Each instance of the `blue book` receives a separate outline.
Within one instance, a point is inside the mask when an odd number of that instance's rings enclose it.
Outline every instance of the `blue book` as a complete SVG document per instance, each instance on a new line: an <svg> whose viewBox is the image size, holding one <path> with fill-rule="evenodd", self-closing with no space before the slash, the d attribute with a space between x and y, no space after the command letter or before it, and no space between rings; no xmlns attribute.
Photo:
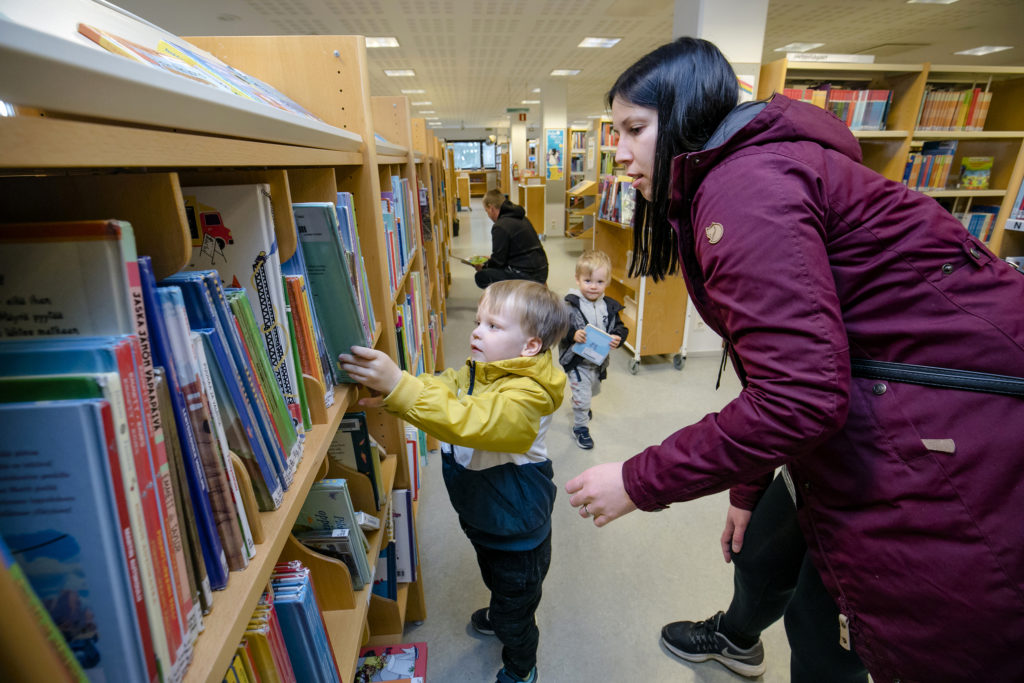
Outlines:
<svg viewBox="0 0 1024 683"><path fill-rule="evenodd" d="M17 453L18 471L6 468L0 478L0 532L54 621L61 626L64 636L91 681L118 680L149 681L146 652L135 607L128 560L122 539L117 487L112 483L120 477L111 470L117 461L115 432L109 404L102 399L0 404L0 433L5 434L0 455L9 464ZM26 495L25 488L34 489L42 484L47 488L42 494Z"/></svg>
<svg viewBox="0 0 1024 683"><path fill-rule="evenodd" d="M293 471L289 472L283 444L273 424L265 401L255 382L255 374L249 357L241 343L231 311L221 311L217 301L217 294L223 303L223 291L216 271L179 272L160 282L158 286L175 286L180 288L185 304L190 327L197 329L210 328L218 330L226 348L230 351L247 406L251 411L254 431L262 451L273 466L283 488L287 489L293 479ZM216 288L216 293L211 292L211 281Z"/></svg>
<svg viewBox="0 0 1024 683"><path fill-rule="evenodd" d="M364 330L368 337L372 339L375 322L371 295L359 238L354 207L351 193L340 191L337 195L336 213L339 225L339 230L345 250L350 260L350 271L355 283L361 316L364 322Z"/></svg>
<svg viewBox="0 0 1024 683"><path fill-rule="evenodd" d="M607 357L611 349L610 345L612 338L608 333L592 325L588 324L585 329L586 333L586 340L581 343L577 343L572 346L573 352L591 362L597 365L601 365Z"/></svg>
<svg viewBox="0 0 1024 683"><path fill-rule="evenodd" d="M313 683L340 683L339 673L334 662L331 649L309 571L303 566L299 572L291 572L283 576L273 575L271 581L275 596L274 608L279 617L282 634L290 656L296 679Z"/></svg>
<svg viewBox="0 0 1024 683"><path fill-rule="evenodd" d="M391 540L383 547L379 554L373 581L372 593L391 600L397 600L397 569L395 553L395 541Z"/></svg>
<svg viewBox="0 0 1024 683"><path fill-rule="evenodd" d="M335 381L339 383L352 381L342 369L337 357L342 353L348 353L353 345L368 346L373 341L367 338L359 315L357 298L348 269L347 261L338 231L337 216L330 203L311 205L293 204L293 212L298 229L299 243L308 272L307 284L332 362L332 369Z"/></svg>
<svg viewBox="0 0 1024 683"><path fill-rule="evenodd" d="M167 326L167 335L182 396L186 397L188 414L186 421L178 425L179 431L188 430L195 432L197 424L202 424L203 402L194 399L202 395L201 381L191 356L184 302L179 288L160 286L157 293L164 321ZM224 521L219 519L213 499L215 494L207 477L200 442L196 437L199 463L187 462L185 467L189 489L197 514L196 519L204 563L212 590L221 590L226 587L228 578L228 567L226 555L217 528ZM200 522L199 513L202 506L204 519Z"/></svg>

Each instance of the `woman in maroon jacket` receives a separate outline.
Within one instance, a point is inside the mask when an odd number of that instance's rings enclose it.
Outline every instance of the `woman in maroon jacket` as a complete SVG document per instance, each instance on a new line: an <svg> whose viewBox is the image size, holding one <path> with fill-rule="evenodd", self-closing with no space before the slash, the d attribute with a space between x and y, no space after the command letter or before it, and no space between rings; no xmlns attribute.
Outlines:
<svg viewBox="0 0 1024 683"><path fill-rule="evenodd" d="M737 107L736 77L718 49L706 41L683 38L651 52L622 74L609 94L614 124L621 134L617 153L638 191L635 270L658 279L681 265L689 293L704 320L728 343L744 389L729 405L623 462L593 466L567 484L571 503L599 527L638 508L650 511L730 488L733 505L750 510L775 469L785 465L795 485L799 522L812 559L849 629L850 642L876 681L1024 680L1024 404L1012 382L980 373L1024 377L1024 276L996 257L935 201L863 167L858 142L842 122L818 108L781 97Z"/></svg>

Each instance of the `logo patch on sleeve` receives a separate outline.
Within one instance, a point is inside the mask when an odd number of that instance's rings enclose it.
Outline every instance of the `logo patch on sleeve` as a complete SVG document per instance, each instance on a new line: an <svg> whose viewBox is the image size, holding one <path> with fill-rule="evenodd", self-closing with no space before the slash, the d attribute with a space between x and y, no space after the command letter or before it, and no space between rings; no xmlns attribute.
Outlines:
<svg viewBox="0 0 1024 683"><path fill-rule="evenodd" d="M704 228L704 230L709 244L717 244L723 238L724 229L721 223L713 222Z"/></svg>

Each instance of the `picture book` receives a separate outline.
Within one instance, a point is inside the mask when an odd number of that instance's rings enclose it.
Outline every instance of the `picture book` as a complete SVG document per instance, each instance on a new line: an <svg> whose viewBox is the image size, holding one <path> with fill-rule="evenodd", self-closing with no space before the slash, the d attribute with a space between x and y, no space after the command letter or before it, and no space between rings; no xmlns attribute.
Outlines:
<svg viewBox="0 0 1024 683"><path fill-rule="evenodd" d="M612 337L608 333L592 325L588 324L585 328L586 338L584 342L574 344L572 348L573 352L580 356L597 365L602 365L610 352Z"/></svg>
<svg viewBox="0 0 1024 683"><path fill-rule="evenodd" d="M298 532L295 536L301 543L321 554L341 561L347 566L351 579L353 590L360 590L364 587L364 583L355 554L357 552L361 552L361 546L353 545L349 528L338 528L329 530L315 530Z"/></svg>
<svg viewBox="0 0 1024 683"><path fill-rule="evenodd" d="M226 587L228 568L225 550L220 539L219 527L229 525L230 513L224 510L224 479L219 476L215 482L208 482L207 468L216 469L216 464L208 464L211 460L208 434L201 439L199 435L204 424L202 403L193 399L188 401L186 419L178 425L179 431L190 430L196 447L195 459L185 459L185 470L191 498L197 514L196 519L203 559L210 585L213 590L221 590ZM188 340L188 323L181 291L178 287L159 287L158 295L167 329L168 342L179 389L185 397L198 397L202 389L194 361L191 357Z"/></svg>
<svg viewBox="0 0 1024 683"><path fill-rule="evenodd" d="M355 683L372 683L378 681L389 681L413 683L425 683L427 671L427 642L415 642L413 643L379 646L369 646L361 648L356 666Z"/></svg>
<svg viewBox="0 0 1024 683"><path fill-rule="evenodd" d="M959 189L984 190L989 188L994 156L966 156L961 159L961 167L958 185Z"/></svg>
<svg viewBox="0 0 1024 683"><path fill-rule="evenodd" d="M3 664L6 676L15 681L73 681L77 683L87 683L88 679L58 627L32 588L24 572L15 560L8 546L0 535L0 602L4 607L4 619L0 620L0 660ZM33 653L30 657L24 656L26 652Z"/></svg>
<svg viewBox="0 0 1024 683"><path fill-rule="evenodd" d="M395 554L395 543L393 540L384 544L379 553L374 574L372 593L391 600L397 600L397 568Z"/></svg>
<svg viewBox="0 0 1024 683"><path fill-rule="evenodd" d="M463 263L474 267L479 266L483 266L489 259L489 257L481 255L475 255L468 257L454 257L459 261Z"/></svg>
<svg viewBox="0 0 1024 683"><path fill-rule="evenodd" d="M312 296L313 305L332 361L332 371L336 382L351 382L337 358L340 353L348 353L352 345L369 346L372 341L360 316L357 295L338 231L337 216L331 204L293 204L299 242L308 274L307 287Z"/></svg>
<svg viewBox="0 0 1024 683"><path fill-rule="evenodd" d="M379 510L387 493L384 489L383 474L380 467L379 457L371 447L371 439L368 430L365 412L357 411L345 414L328 448L328 458L362 474L369 478L373 492L376 509Z"/></svg>
<svg viewBox="0 0 1024 683"><path fill-rule="evenodd" d="M373 337L375 323L374 312L371 294L359 237L352 194L348 192L338 192L336 198L336 214L338 219L339 231L345 253L349 261L349 266L350 275L354 283L366 334L369 339Z"/></svg>
<svg viewBox="0 0 1024 683"><path fill-rule="evenodd" d="M355 519L355 513L346 479L322 479L313 484L299 512L292 531L297 534L306 531L344 528L349 530L350 537L358 541L355 545L362 550L355 553L359 579L364 584L371 580L371 572L366 554L369 546L363 533Z"/></svg>
<svg viewBox="0 0 1024 683"><path fill-rule="evenodd" d="M193 246L187 270L217 270L225 287L243 288L247 294L259 323L260 337L292 420L301 433L301 410L297 385L299 379L294 366L287 327L280 259L268 184L261 183L244 185L198 186L181 188Z"/></svg>
<svg viewBox="0 0 1024 683"><path fill-rule="evenodd" d="M113 483L119 479L116 438L109 403L100 399L0 404L0 432L5 435L0 451L0 533L87 675L93 680L157 680L151 646L142 635L144 620L132 604L141 600L129 572L129 554L132 548L131 531L121 524L124 496ZM25 495L41 486L45 504L37 502L39 495Z"/></svg>

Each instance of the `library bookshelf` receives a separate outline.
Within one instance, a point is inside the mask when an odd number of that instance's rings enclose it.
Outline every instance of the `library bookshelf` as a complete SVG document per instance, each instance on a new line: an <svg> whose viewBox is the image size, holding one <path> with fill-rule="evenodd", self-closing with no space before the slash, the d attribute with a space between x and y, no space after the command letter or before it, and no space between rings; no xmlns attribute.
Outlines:
<svg viewBox="0 0 1024 683"><path fill-rule="evenodd" d="M598 183L593 180L581 180L566 192L565 219L565 236L579 239L585 239L591 237L598 206L597 195Z"/></svg>
<svg viewBox="0 0 1024 683"><path fill-rule="evenodd" d="M450 206L445 185L434 187L433 175L418 174L406 98L370 98L364 38L357 36L212 37L185 39L236 67L270 84L323 119L316 122L212 89L26 25L1 19L0 55L18 70L2 82L4 100L20 106L21 115L0 119L0 220L7 222L115 217L132 222L139 254L150 254L158 280L180 270L188 261L191 247L181 188L190 183L270 183L273 200L276 237L283 262L296 250L292 202L334 201L337 191L352 192L375 315L374 347L397 357L393 303L401 293L390 290L379 193L397 176L429 183L435 206ZM276 561L299 557L310 566L342 680L352 680L361 644L400 639L404 623L426 618L423 577L403 587L396 602L373 596L369 587L355 592L345 565L301 547L289 531L313 482L329 474L326 452L345 410L356 408L358 387L343 384L335 389L335 404L320 414L306 438L303 460L279 510L258 513L263 539L247 569L231 573L226 590L216 592L185 681L221 681ZM366 410L370 431L388 454L382 464L388 488L410 488L411 477L405 456L404 426L380 410ZM436 290L441 278L421 275L438 265L439 254L417 243L410 267ZM371 495L369 480L354 471L332 473L349 479L356 508ZM382 534L369 534L371 560L375 562ZM306 391L325 391L307 376ZM100 84L107 88L103 99L93 95ZM387 143L377 144L374 133L382 131ZM439 327L434 342L441 349ZM439 301L432 290L427 300ZM408 272L400 285L408 287Z"/></svg>
<svg viewBox="0 0 1024 683"><path fill-rule="evenodd" d="M953 210L969 210L973 203L999 206L993 230L987 242L990 249L1000 257L1024 255L1024 233L1005 230L1017 191L1024 179L1024 67L978 67L961 65L804 63L783 59L761 65L757 96L761 100L788 87L807 87L823 84L847 84L851 87L892 90L892 100L884 131L853 131L862 146L864 164L890 179L902 182L910 153L927 141L950 140L958 142L951 168L957 171L964 156L991 156L993 160L989 190L964 190L951 187L922 191ZM943 89L957 90L976 87L991 94L991 102L983 130L926 130L917 123L928 92Z"/></svg>

